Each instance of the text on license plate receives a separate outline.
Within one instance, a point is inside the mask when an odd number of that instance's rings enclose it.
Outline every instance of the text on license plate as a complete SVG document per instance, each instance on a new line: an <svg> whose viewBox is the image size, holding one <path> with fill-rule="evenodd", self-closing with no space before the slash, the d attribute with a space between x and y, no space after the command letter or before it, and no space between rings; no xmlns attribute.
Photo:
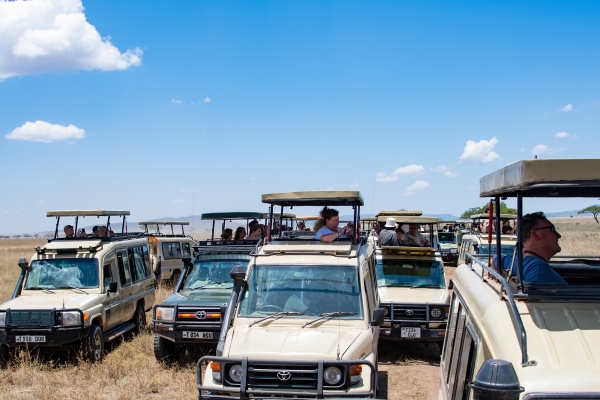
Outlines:
<svg viewBox="0 0 600 400"><path fill-rule="evenodd" d="M213 332L205 332L187 331L183 331L183 335L182 336L183 338L196 339L213 339Z"/></svg>
<svg viewBox="0 0 600 400"><path fill-rule="evenodd" d="M401 330L401 337L410 338L420 338L420 328L412 327L402 327Z"/></svg>
<svg viewBox="0 0 600 400"><path fill-rule="evenodd" d="M28 342L37 343L45 343L46 341L46 337L44 336L32 336L27 335L23 336L16 336L16 342L19 343L30 343Z"/></svg>

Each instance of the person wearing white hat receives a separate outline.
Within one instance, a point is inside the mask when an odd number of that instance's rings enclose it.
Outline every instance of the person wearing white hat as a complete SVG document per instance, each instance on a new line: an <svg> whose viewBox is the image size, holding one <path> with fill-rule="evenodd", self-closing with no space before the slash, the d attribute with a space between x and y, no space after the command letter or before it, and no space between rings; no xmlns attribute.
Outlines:
<svg viewBox="0 0 600 400"><path fill-rule="evenodd" d="M395 231L397 225L395 219L390 217L391 218L387 218L384 228L381 232L379 237L380 245L383 246L397 246L399 245Z"/></svg>

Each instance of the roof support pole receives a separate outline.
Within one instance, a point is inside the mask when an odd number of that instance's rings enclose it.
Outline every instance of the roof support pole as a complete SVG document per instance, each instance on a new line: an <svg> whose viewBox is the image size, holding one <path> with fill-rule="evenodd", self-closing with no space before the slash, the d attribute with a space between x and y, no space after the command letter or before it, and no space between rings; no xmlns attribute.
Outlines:
<svg viewBox="0 0 600 400"><path fill-rule="evenodd" d="M517 193L517 267L518 289L518 293L523 293L523 255L522 236L523 232L522 228L523 206L523 198L522 194L519 190Z"/></svg>
<svg viewBox="0 0 600 400"><path fill-rule="evenodd" d="M356 237L357 227L358 223L360 223L359 218L359 207L356 201L355 201L353 206L354 216L352 231L352 243L355 244L358 242L358 238Z"/></svg>
<svg viewBox="0 0 600 400"><path fill-rule="evenodd" d="M283 210L284 208L283 203L280 208L279 224L279 228L278 233L279 237L282 237L283 221Z"/></svg>
<svg viewBox="0 0 600 400"><path fill-rule="evenodd" d="M74 231L75 235L77 235L78 223L78 216L76 216L75 221L75 226Z"/></svg>
<svg viewBox="0 0 600 400"><path fill-rule="evenodd" d="M58 230L59 226L60 216L57 216L57 218L55 230L55 234L54 239L57 239L58 235Z"/></svg>
<svg viewBox="0 0 600 400"><path fill-rule="evenodd" d="M215 221L216 222L217 221L213 220L212 223L211 239L212 240L214 240Z"/></svg>
<svg viewBox="0 0 600 400"><path fill-rule="evenodd" d="M121 233L123 237L125 230L126 219L126 216L123 216L122 228L122 232ZM146 232L147 230L147 225L146 227Z"/></svg>
<svg viewBox="0 0 600 400"><path fill-rule="evenodd" d="M270 204L269 211L269 221L267 229L268 230L267 235L268 233L268 242L271 242L271 234L273 227L273 204Z"/></svg>
<svg viewBox="0 0 600 400"><path fill-rule="evenodd" d="M107 220L107 224L105 233L105 237L108 237L109 236L110 228L110 215L109 215Z"/></svg>
<svg viewBox="0 0 600 400"><path fill-rule="evenodd" d="M497 267L495 270L500 273L501 271L501 257L502 253L501 250L501 239L502 229L500 221L500 197L495 195L496 221L496 263ZM493 270L493 265L491 265L491 266Z"/></svg>

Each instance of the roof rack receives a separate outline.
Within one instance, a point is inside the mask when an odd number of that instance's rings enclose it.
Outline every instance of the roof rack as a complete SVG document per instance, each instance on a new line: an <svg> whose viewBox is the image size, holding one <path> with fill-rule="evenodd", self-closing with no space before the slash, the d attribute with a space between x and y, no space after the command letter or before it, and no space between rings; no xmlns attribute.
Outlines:
<svg viewBox="0 0 600 400"><path fill-rule="evenodd" d="M403 245L401 246L380 246L379 248L383 254L391 254L413 256L436 256L436 249L432 247L425 247L407 246Z"/></svg>
<svg viewBox="0 0 600 400"><path fill-rule="evenodd" d="M79 217L107 217L106 229L107 235L110 230L110 220L111 216L115 216L122 217L122 229L121 234L125 234L126 220L126 216L130 215L130 211L116 210L53 210L51 211L47 211L47 217L56 217L56 222L54 239L58 239L58 232L60 220L61 217L75 217L75 224L74 231L77 232L78 228L78 223Z"/></svg>
<svg viewBox="0 0 600 400"><path fill-rule="evenodd" d="M359 191L303 191L299 192L289 192L265 194L261 196L263 203L286 207L303 206L349 206L357 204L363 207L364 201Z"/></svg>
<svg viewBox="0 0 600 400"><path fill-rule="evenodd" d="M159 225L167 226L168 224L171 228L171 236L180 236L175 234L173 226L181 226L182 231L181 236L185 236L184 227L190 223L186 221L179 221L159 220L154 221L149 221L139 222L139 225L144 227L145 230L144 233L151 236L155 235L149 232L149 227L156 224L156 228L158 235L163 235L160 231Z"/></svg>
<svg viewBox="0 0 600 400"><path fill-rule="evenodd" d="M221 254L226 253L231 254L238 253L249 254L260 245L260 240L233 240L229 241L219 240L207 240L196 242L192 247L194 250L195 254L213 254L217 253Z"/></svg>

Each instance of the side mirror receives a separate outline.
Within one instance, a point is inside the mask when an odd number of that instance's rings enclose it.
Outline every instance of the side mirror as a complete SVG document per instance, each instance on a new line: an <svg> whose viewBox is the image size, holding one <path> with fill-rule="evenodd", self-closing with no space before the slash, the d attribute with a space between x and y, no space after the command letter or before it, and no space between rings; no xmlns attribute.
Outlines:
<svg viewBox="0 0 600 400"><path fill-rule="evenodd" d="M448 289L453 289L453 281L454 280L450 279L448 285Z"/></svg>
<svg viewBox="0 0 600 400"><path fill-rule="evenodd" d="M388 311L384 308L375 308L373 314L373 318L371 321L371 325L375 326L379 326L383 325L384 321L384 318L387 312Z"/></svg>
<svg viewBox="0 0 600 400"><path fill-rule="evenodd" d="M473 390L473 396L474 400L500 399L507 400L517 400L524 389L520 384L514 368L510 362L503 360L495 359L491 359L484 362L473 382L468 384Z"/></svg>
<svg viewBox="0 0 600 400"><path fill-rule="evenodd" d="M230 273L231 278L236 282L239 281L243 281L245 278L246 273L244 268L239 265L235 265L232 269Z"/></svg>
<svg viewBox="0 0 600 400"><path fill-rule="evenodd" d="M116 293L117 291L117 282L113 281L111 281L108 288L107 293Z"/></svg>
<svg viewBox="0 0 600 400"><path fill-rule="evenodd" d="M28 270L29 265L26 259L24 258L20 258L18 262L18 266L23 270Z"/></svg>
<svg viewBox="0 0 600 400"><path fill-rule="evenodd" d="M192 262L192 259L189 253L187 252L186 251L183 255L182 260L184 264L184 266L188 266L189 267Z"/></svg>

